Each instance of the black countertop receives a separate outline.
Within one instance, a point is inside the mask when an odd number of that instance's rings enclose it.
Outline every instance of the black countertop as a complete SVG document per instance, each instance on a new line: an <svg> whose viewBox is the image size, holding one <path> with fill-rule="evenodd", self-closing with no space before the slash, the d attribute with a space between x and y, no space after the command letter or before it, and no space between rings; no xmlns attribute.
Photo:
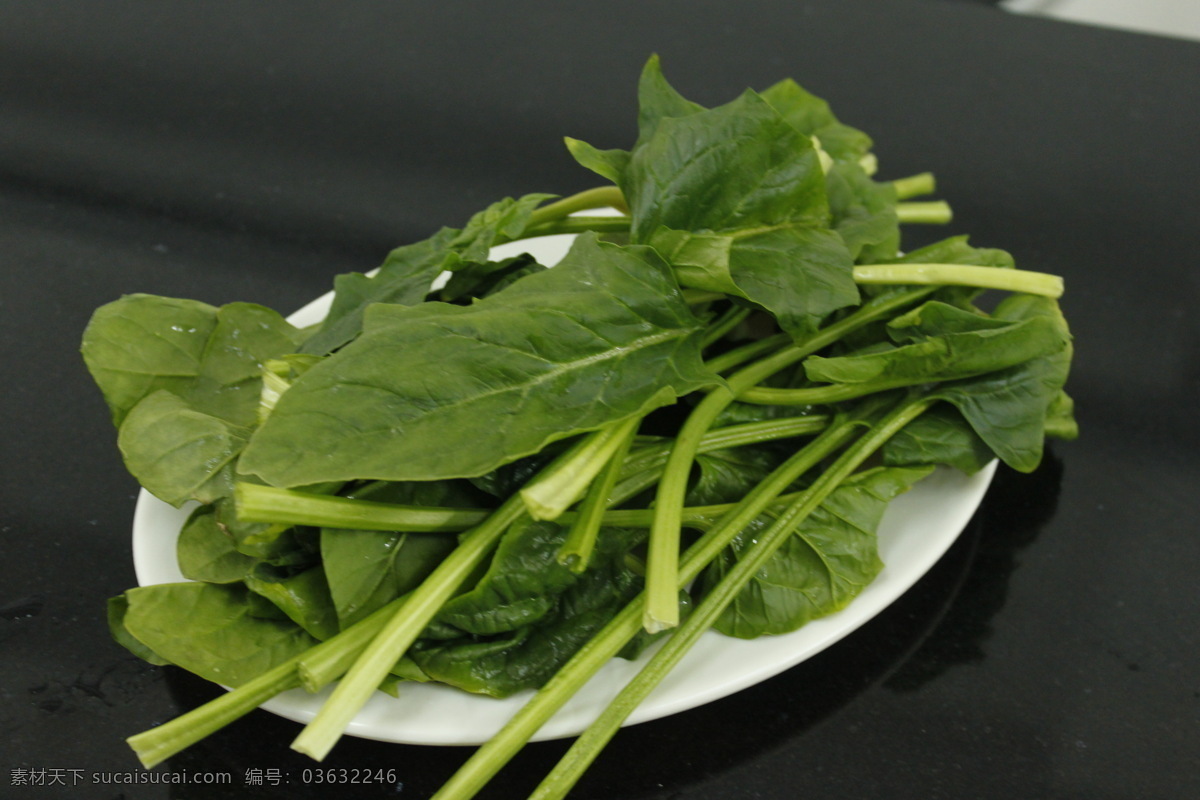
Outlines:
<svg viewBox="0 0 1200 800"><path fill-rule="evenodd" d="M1014 252L1020 266L1063 274L1077 351L1071 382L1083 437L1053 449L1034 475L1003 471L957 545L911 592L851 637L775 679L699 709L624 730L577 789L577 798L1191 798L1200 796L1200 555L1195 496L1200 484L1200 347L1197 209L1200 198L1200 44L1010 16L984 6L944 2L842 0L694 2L359 4L265 3L0 4L0 326L5 454L0 509L0 796L108 798L329 797L331 787L300 784L307 760L286 748L299 726L260 710L168 762L157 773L228 772L228 786L105 784L141 770L122 739L213 697L218 689L173 669L145 666L108 639L104 600L134 584L129 533L136 486L123 471L108 416L78 357L79 336L93 308L126 292L152 292L220 303L246 299L289 311L327 289L334 273L373 267L393 245L421 238L503 196L538 191L568 194L594 182L563 150L564 133L609 148L633 141L635 76L652 51L684 94L708 105L789 76L832 102L840 117L874 135L885 178L933 169L957 216L947 231ZM345 740L325 767L395 770L397 784L336 787L337 796L426 798L467 755L467 750ZM484 796L523 797L565 748L555 741L530 746Z"/></svg>

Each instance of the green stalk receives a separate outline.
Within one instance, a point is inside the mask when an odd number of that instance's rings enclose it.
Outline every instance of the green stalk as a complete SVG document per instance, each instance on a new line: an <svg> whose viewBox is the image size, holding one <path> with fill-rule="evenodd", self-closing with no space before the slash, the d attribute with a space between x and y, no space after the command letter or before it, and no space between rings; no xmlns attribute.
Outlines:
<svg viewBox="0 0 1200 800"><path fill-rule="evenodd" d="M398 606L401 601L394 601L342 632L204 704L161 725L130 737L126 740L145 767L149 769L255 709L279 693L302 686L313 692L340 676L351 662L382 627L388 617ZM304 664L310 660L326 664L327 670L316 683L311 683L304 677ZM343 664L340 671L336 671L336 664Z"/></svg>
<svg viewBox="0 0 1200 800"><path fill-rule="evenodd" d="M696 453L706 452L816 433L824 429L829 424L829 417L824 415L806 415L764 420L727 426L706 431L701 439ZM666 463L673 446L672 439L640 447L626 458L622 471L624 476L633 476L646 471L653 471L656 476Z"/></svg>
<svg viewBox="0 0 1200 800"><path fill-rule="evenodd" d="M904 200L913 197L931 194L936 190L935 176L930 172L924 172L919 174L891 181L898 200Z"/></svg>
<svg viewBox="0 0 1200 800"><path fill-rule="evenodd" d="M579 211L608 207L612 207L627 214L628 208L621 190L615 184L588 189L539 207L532 212L527 223L527 228L542 224L568 216Z"/></svg>
<svg viewBox="0 0 1200 800"><path fill-rule="evenodd" d="M292 744L292 748L319 761L325 757L386 675L463 582L483 561L510 526L527 513L525 502L519 492L508 499L481 524L462 535L459 544L403 602L355 661L316 716L302 731ZM552 480L556 472L575 473L579 461L590 457L593 440L607 435L606 430L586 436L544 468L534 480Z"/></svg>
<svg viewBox="0 0 1200 800"><path fill-rule="evenodd" d="M533 479L520 490L519 495L531 516L539 520L554 520L578 500L615 453L636 430L641 421L641 417L635 416L608 426L585 436L577 446L577 453L557 469L546 471Z"/></svg>
<svg viewBox="0 0 1200 800"><path fill-rule="evenodd" d="M710 324L704 336L702 347L706 348L720 340L747 318L751 312L750 308L742 306L732 306L719 318Z"/></svg>
<svg viewBox="0 0 1200 800"><path fill-rule="evenodd" d="M653 633L678 625L678 606L674 597L684 497L692 463L704 435L722 411L739 395L768 377L862 327L926 296L933 289L917 289L872 299L847 316L817 332L804 343L790 346L744 368L727 378L726 384L711 391L694 409L682 426L673 446L657 489L655 505L656 515L650 532L647 565L647 599L644 626Z"/></svg>
<svg viewBox="0 0 1200 800"><path fill-rule="evenodd" d="M290 659L247 682L174 719L126 739L143 766L149 769L259 707L263 703L280 693L301 686L294 659Z"/></svg>
<svg viewBox="0 0 1200 800"><path fill-rule="evenodd" d="M792 344L793 340L790 334L782 333L762 338L723 353L706 361L704 365L714 372L720 373Z"/></svg>
<svg viewBox="0 0 1200 800"><path fill-rule="evenodd" d="M591 677L620 651L640 630L646 596L644 592L624 607L595 637L590 640L491 738L478 749L434 796L433 800L464 800L474 796ZM843 445L860 423L844 420L829 429L783 464L731 509L687 550L680 564L677 591L693 580L746 526L769 506L787 486Z"/></svg>
<svg viewBox="0 0 1200 800"><path fill-rule="evenodd" d="M895 208L899 222L914 224L948 224L952 219L952 209L946 201L930 201L928 202L902 202L897 204Z"/></svg>
<svg viewBox="0 0 1200 800"><path fill-rule="evenodd" d="M634 439L641 418L636 418L620 428L618 444L597 479L592 482L568 531L558 554L558 560L573 572L580 573L587 568L599 531L605 522L605 512L609 504L611 494L619 479L626 456Z"/></svg>
<svg viewBox="0 0 1200 800"><path fill-rule="evenodd" d="M374 502L240 482L235 486L234 497L237 516L240 521L276 523L350 529L376 529L405 532L458 532L481 522L488 512L476 509L447 509Z"/></svg>
<svg viewBox="0 0 1200 800"><path fill-rule="evenodd" d="M737 399L742 402L765 405L823 405L841 402L914 384L914 379L870 382L858 384L833 384L813 387L789 388L753 387L741 393Z"/></svg>
<svg viewBox="0 0 1200 800"><path fill-rule="evenodd" d="M560 234L574 234L592 231L602 233L620 233L630 231L630 218L622 216L583 216L575 215L528 227L521 234L521 239Z"/></svg>
<svg viewBox="0 0 1200 800"><path fill-rule="evenodd" d="M1057 298L1063 294L1064 288L1063 279L1057 275L1031 271L956 264L928 263L896 263L887 264L860 265L853 268L853 278L859 284L939 285L959 285L990 289L997 289Z"/></svg>
<svg viewBox="0 0 1200 800"><path fill-rule="evenodd" d="M551 800L564 797L630 714L675 666L749 581L806 518L848 477L889 438L933 404L933 400L918 398L905 401L849 449L784 511L766 532L762 533L698 607L606 709L575 742L552 771L530 796L530 800Z"/></svg>

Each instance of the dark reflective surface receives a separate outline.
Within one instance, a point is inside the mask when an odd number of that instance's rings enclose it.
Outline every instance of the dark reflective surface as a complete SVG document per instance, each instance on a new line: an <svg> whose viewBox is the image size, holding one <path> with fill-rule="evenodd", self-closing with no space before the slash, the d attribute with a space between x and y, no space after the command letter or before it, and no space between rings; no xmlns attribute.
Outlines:
<svg viewBox="0 0 1200 800"><path fill-rule="evenodd" d="M1200 170L1194 135L1200 128L1200 45L1005 15L973 4L918 0L821 2L605 4L602 10L551 3L432 5L365 3L344 11L312 3L229 3L199 11L144 3L112 9L56 1L0 8L0 394L5 446L0 484L0 797L115 798L328 797L329 786L301 785L308 761L286 749L299 726L259 711L175 758L157 774L227 772L226 786L117 785L116 778L141 773L123 739L205 701L217 690L192 677L141 664L108 639L104 601L135 583L128 548L135 487L123 470L103 405L77 357L79 336L93 308L126 292L145 291L222 303L247 299L290 311L327 289L334 273L372 268L393 245L420 238L506 194L578 191L596 182L562 152L564 133L610 148L632 141L635 75L653 50L683 93L710 104L792 75L876 138L885 178L933 169L957 219L946 231L1013 251L1020 266L1064 274L1077 355L1070 384L1084 433L1078 442L1056 444L1041 470L1028 476L1002 471L978 516L943 561L893 607L832 649L772 680L709 706L622 732L577 790L587 798L1189 798L1200 796L1200 601L1195 491L1199 485L1200 273L1191 265ZM398 785L338 786L338 797L428 797L469 751L345 740L324 766L396 771ZM565 743L541 743L526 750L485 796L522 797L565 750ZM35 773L76 786L22 786Z"/></svg>

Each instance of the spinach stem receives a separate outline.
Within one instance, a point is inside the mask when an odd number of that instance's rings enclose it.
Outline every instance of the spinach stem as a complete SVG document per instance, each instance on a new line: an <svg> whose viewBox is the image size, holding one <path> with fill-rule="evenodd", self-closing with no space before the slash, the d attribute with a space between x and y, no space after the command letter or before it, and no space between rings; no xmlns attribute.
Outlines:
<svg viewBox="0 0 1200 800"><path fill-rule="evenodd" d="M479 748L434 796L433 800L464 800L475 795L584 684L639 632L647 598L644 592L626 606L594 637L585 644L495 735ZM697 576L747 525L767 508L785 488L844 444L860 423L844 420L829 429L790 458L735 505L687 550L680 564L676 593Z"/></svg>
<svg viewBox="0 0 1200 800"><path fill-rule="evenodd" d="M200 706L167 722L125 739L143 766L149 769L257 708L263 703L280 693L301 686L296 669L297 657L264 672L233 690L228 691Z"/></svg>
<svg viewBox="0 0 1200 800"><path fill-rule="evenodd" d="M742 306L733 306L711 323L705 333L702 346L706 348L721 340L748 317L751 312L750 308Z"/></svg>
<svg viewBox="0 0 1200 800"><path fill-rule="evenodd" d="M1040 272L946 263L897 263L862 265L853 267L853 278L859 284L926 284L959 285L990 289L997 289L1056 298L1063 294L1065 284L1060 276Z"/></svg>
<svg viewBox="0 0 1200 800"><path fill-rule="evenodd" d="M621 190L615 184L588 189L539 207L532 212L527 223L527 228L565 217L579 211L608 207L612 207L628 215L628 208Z"/></svg>
<svg viewBox="0 0 1200 800"><path fill-rule="evenodd" d="M596 431L582 438L573 456L556 469L545 471L526 484L518 493L531 517L540 520L554 520L585 494L589 486L613 456L635 432L642 418L634 416Z"/></svg>
<svg viewBox="0 0 1200 800"><path fill-rule="evenodd" d="M794 341L790 334L781 333L753 341L709 359L705 363L706 367L717 373L724 372L759 357L788 346Z"/></svg>
<svg viewBox="0 0 1200 800"><path fill-rule="evenodd" d="M305 678L303 665L309 661L331 664L347 664L357 656L402 601L396 600L329 639L267 671L247 682L174 719L126 739L145 768L150 768L248 713L279 693L302 686L311 691L316 691L342 674L346 667L342 666L340 672L325 671L316 684Z"/></svg>
<svg viewBox="0 0 1200 800"><path fill-rule="evenodd" d="M630 218L623 216L570 216L526 228L521 235L521 239L560 234L574 234L592 231L602 233L618 233L627 232L630 227Z"/></svg>
<svg viewBox="0 0 1200 800"><path fill-rule="evenodd" d="M245 522L263 522L351 529L379 529L403 532L458 532L481 522L481 515L487 513L476 509L448 509L373 502L326 494L319 494L243 482L238 482L234 492L235 506L238 519Z"/></svg>
<svg viewBox="0 0 1200 800"><path fill-rule="evenodd" d="M922 398L907 399L846 451L763 532L721 580L617 697L583 733L544 780L530 796L530 800L551 800L565 796L630 714L676 665L701 636L708 631L721 613L782 544L821 503L872 454L899 430L926 410L935 400Z"/></svg>
<svg viewBox="0 0 1200 800"><path fill-rule="evenodd" d="M898 200L903 200L913 197L931 194L936 190L935 176L930 172L924 172L909 177L893 180L892 184Z"/></svg>
<svg viewBox="0 0 1200 800"><path fill-rule="evenodd" d="M812 387L792 388L752 387L741 393L737 399L742 402L769 405L822 405L840 402L914 384L915 378L888 381L881 381L856 384L832 384Z"/></svg>
<svg viewBox="0 0 1200 800"><path fill-rule="evenodd" d="M571 523L557 558L573 572L580 573L587 569L599 531L606 521L605 512L610 502L610 497L619 479L625 459L635 437L640 418L636 418L620 430L618 443L596 480L589 486L575 518Z"/></svg>
<svg viewBox="0 0 1200 800"><path fill-rule="evenodd" d="M929 201L927 202L900 202L894 207L900 223L921 224L948 224L952 219L952 209L946 201Z"/></svg>

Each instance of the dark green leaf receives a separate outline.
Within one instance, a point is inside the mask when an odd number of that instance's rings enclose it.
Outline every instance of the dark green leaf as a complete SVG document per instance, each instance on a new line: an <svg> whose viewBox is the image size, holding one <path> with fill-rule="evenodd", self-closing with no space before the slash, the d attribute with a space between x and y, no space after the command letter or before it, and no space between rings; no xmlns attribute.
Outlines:
<svg viewBox="0 0 1200 800"><path fill-rule="evenodd" d="M209 505L197 508L190 516L180 532L176 547L178 565L182 574L188 579L216 583L233 583L241 580L249 569L256 563L256 559L239 552L234 541L218 523L215 506Z"/></svg>
<svg viewBox="0 0 1200 800"><path fill-rule="evenodd" d="M502 464L536 452L553 441L594 429L674 401L675 397L715 381L700 359L703 328L684 303L667 267L650 250L601 244L592 236L581 236L559 266L524 278L503 291L466 307L427 302L415 307L375 305L363 336L297 379L244 451L239 468L274 485L291 486L347 479L425 480L486 474Z"/></svg>
<svg viewBox="0 0 1200 800"><path fill-rule="evenodd" d="M524 276L546 269L528 254L522 254L515 257L496 262L490 261L479 263L463 263L450 276L445 286L439 293L441 299L448 302L459 300L465 297L481 298L492 294Z"/></svg>
<svg viewBox="0 0 1200 800"><path fill-rule="evenodd" d="M907 425L887 442L882 449L884 463L890 466L936 465L941 464L949 465L969 475L976 473L995 458L995 454L954 408L938 406L925 413Z"/></svg>
<svg viewBox="0 0 1200 800"><path fill-rule="evenodd" d="M852 477L835 490L783 545L727 608L713 627L739 639L788 632L843 608L869 584L883 567L877 552L876 529L889 501L929 473L930 468L876 468ZM703 586L713 586L753 541L755 536L773 521L763 516L739 536L729 551L713 563L704 575Z"/></svg>
<svg viewBox="0 0 1200 800"><path fill-rule="evenodd" d="M630 155L629 151L618 149L601 150L583 141L567 137L565 143L571 156L582 166L615 183L620 182L628 165Z"/></svg>
<svg viewBox="0 0 1200 800"><path fill-rule="evenodd" d="M415 304L424 300L435 278L443 272L451 243L459 233L457 229L443 228L430 238L392 250L376 273L370 276L359 273L346 273L335 278L334 298L330 310L317 332L304 342L302 352L321 355L332 352L357 337L361 330L363 315L368 306L375 303Z"/></svg>
<svg viewBox="0 0 1200 800"><path fill-rule="evenodd" d="M127 469L147 491L165 502L178 506L189 500L210 503L229 494L232 490L234 461L245 446L249 432L222 419L195 410L184 400L168 391L160 390L141 400L125 418L119 430L118 443Z"/></svg>
<svg viewBox="0 0 1200 800"><path fill-rule="evenodd" d="M293 351L301 333L273 311L254 304L234 303L218 308L203 303L135 293L100 307L94 314L84 334L81 349L85 362L108 403L116 425L144 398L162 389L172 392L198 410L244 426L254 422L261 384L260 375L264 361Z"/></svg>
<svg viewBox="0 0 1200 800"><path fill-rule="evenodd" d="M1004 462L1018 471L1031 472L1041 462L1047 416L1052 408L1061 413L1060 398L1068 373L1072 355L1071 336L1057 303L1049 298L1027 295L1012 295L998 305L994 314L995 318L1019 324L1034 321L1053 332L1046 340L1043 351L1030 359L1007 368L971 379L944 385L937 390L936 396L955 405L979 435Z"/></svg>
<svg viewBox="0 0 1200 800"><path fill-rule="evenodd" d="M871 262L894 259L898 254L900 243L900 228L895 209L897 199L892 183L873 181L855 161L838 161L833 164L826 176L828 200L834 229L843 240L852 257L857 260Z"/></svg>
<svg viewBox="0 0 1200 800"><path fill-rule="evenodd" d="M297 572L283 569L264 563L259 563L245 576L244 583L252 591L267 599L283 612L294 622L318 640L328 639L339 632L338 618L333 606L324 568L319 564Z"/></svg>
<svg viewBox="0 0 1200 800"><path fill-rule="evenodd" d="M781 455L780 448L758 445L717 450L699 454L695 457L699 475L688 491L685 502L688 506L697 506L737 502L766 477L787 456L786 451Z"/></svg>
<svg viewBox="0 0 1200 800"><path fill-rule="evenodd" d="M125 593L128 605L124 618L125 629L135 638L161 657L208 680L229 686L237 686L315 645L318 641L285 617L270 603L239 584L223 585L195 582L140 586Z"/></svg>
<svg viewBox="0 0 1200 800"><path fill-rule="evenodd" d="M471 692L503 697L518 691L540 687L638 591L642 580L624 565L623 556L642 536L642 532L603 528L587 570L580 575L557 563L557 553L565 538L564 528L550 522L530 522L515 527L506 535L486 575L475 588L447 604L430 630L438 638L422 640L409 654L425 674Z"/></svg>
<svg viewBox="0 0 1200 800"><path fill-rule="evenodd" d="M183 394L199 373L209 338L217 323L215 307L201 302L133 293L100 307L93 315L84 333L81 349L86 364L109 405L114 423L119 426L128 413L140 400L160 389Z"/></svg>
<svg viewBox="0 0 1200 800"><path fill-rule="evenodd" d="M125 616L128 610L128 601L126 595L122 594L109 599L107 605L107 620L110 633L115 641L135 655L151 664L162 666L172 663L160 656L128 632L124 623Z"/></svg>
<svg viewBox="0 0 1200 800"><path fill-rule="evenodd" d="M621 186L631 211L633 241L644 242L660 227L686 231L727 230L795 223L823 224L828 218L822 168L810 138L797 131L766 102L750 91L729 104L685 116L661 118L652 135L632 152Z"/></svg>
<svg viewBox="0 0 1200 800"><path fill-rule="evenodd" d="M687 116L705 109L704 107L683 97L667 82L661 70L661 65L657 55L653 55L644 66L638 83L638 97L639 111L638 115L639 143L645 142L653 136L662 120L666 118Z"/></svg>
<svg viewBox="0 0 1200 800"><path fill-rule="evenodd" d="M856 162L872 148L872 142L869 136L861 131L841 123L832 112L828 103L805 90L790 79L785 79L762 91L761 96L801 133L817 137L822 149L837 161Z"/></svg>
<svg viewBox="0 0 1200 800"><path fill-rule="evenodd" d="M985 316L937 301L931 301L891 321L887 329L893 338L906 344L891 348L872 349L862 354L830 358L812 357L804 362L809 380L847 384L876 384L893 387L962 379L1012 367L1061 346L1061 336L1054 321L1043 314L1011 319Z"/></svg>
<svg viewBox="0 0 1200 800"><path fill-rule="evenodd" d="M457 544L457 537L443 533L407 533L338 529L322 529L321 534L321 554L334 606L341 627L345 628L418 586ZM476 493L465 488L460 482L434 481L428 482L396 484L374 484L347 494L353 498L411 505L441 507L478 507L485 505Z"/></svg>

